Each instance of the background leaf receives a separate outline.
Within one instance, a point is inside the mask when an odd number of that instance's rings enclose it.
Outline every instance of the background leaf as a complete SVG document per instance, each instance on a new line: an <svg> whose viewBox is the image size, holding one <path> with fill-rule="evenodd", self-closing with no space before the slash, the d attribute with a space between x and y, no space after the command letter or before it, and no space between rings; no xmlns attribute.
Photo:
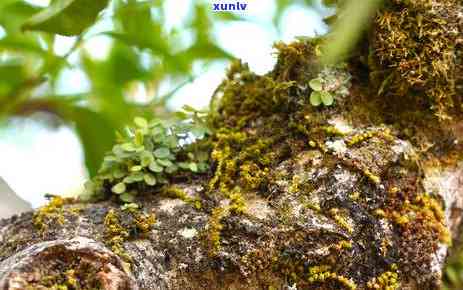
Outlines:
<svg viewBox="0 0 463 290"><path fill-rule="evenodd" d="M22 27L25 30L37 30L68 36L78 35L94 23L98 15L108 4L108 0L56 0L47 8L30 18Z"/></svg>
<svg viewBox="0 0 463 290"><path fill-rule="evenodd" d="M85 163L89 171L90 176L95 176L103 159L105 153L111 149L115 139L115 128L104 116L86 108L76 107L74 109L68 117L75 122L76 130L81 140L85 155Z"/></svg>

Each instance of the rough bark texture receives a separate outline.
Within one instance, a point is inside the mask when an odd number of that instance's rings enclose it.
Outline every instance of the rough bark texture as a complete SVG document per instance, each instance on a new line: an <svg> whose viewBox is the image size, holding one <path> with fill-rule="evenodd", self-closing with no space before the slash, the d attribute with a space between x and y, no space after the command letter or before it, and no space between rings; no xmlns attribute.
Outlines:
<svg viewBox="0 0 463 290"><path fill-rule="evenodd" d="M352 75L348 96L336 96L336 106L317 108L309 103L309 81L320 76L320 67L316 60L317 42L301 41L288 45L276 45L280 53L276 68L266 76L257 76L237 62L217 92L211 115L215 133L210 138L213 148L211 173L182 180L174 177L170 186L179 198L168 197L156 188L141 190L137 202L143 205L142 210L122 210L117 202L110 200L94 203L82 203L56 199L48 207L0 222L0 289L301 289L439 289L443 268L451 241L458 242L463 214L463 165L461 156L462 128L459 112L450 120L438 120L429 108L437 99L427 99L429 87L423 86L429 79L398 84L403 68L393 64L404 49L390 49L389 59L384 55L383 38L392 46L412 45L415 53L427 56L427 47L399 43L396 33L408 34L414 25L393 22L407 10L407 21L415 21L413 11L431 7L439 25L448 20L445 11L461 11L460 1L393 1L377 16L367 49L362 45L344 68L326 68L337 77L346 76L344 70ZM461 96L463 86L460 78L461 52L462 14L452 16L452 24L456 27L449 40L437 32L440 41L455 41L454 50L436 48L434 58L450 54L454 66L445 80L452 78L452 95ZM440 115L460 110L457 98L456 104L449 112L443 103L438 106ZM368 49L376 49L377 57L370 55L367 62ZM418 22L427 23L426 15Z"/></svg>

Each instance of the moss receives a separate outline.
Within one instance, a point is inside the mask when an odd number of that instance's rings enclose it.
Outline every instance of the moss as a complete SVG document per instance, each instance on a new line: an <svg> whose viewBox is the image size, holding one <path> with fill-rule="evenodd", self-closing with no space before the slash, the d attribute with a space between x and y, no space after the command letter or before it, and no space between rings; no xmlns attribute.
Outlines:
<svg viewBox="0 0 463 290"><path fill-rule="evenodd" d="M88 259L88 257L58 251L51 256L44 257L45 263L40 265L33 265L36 270L35 275L28 275L27 277L18 277L20 281L23 278L27 281L27 286L23 289L28 290L47 289L54 290L73 290L77 289L86 290L100 290L104 289L99 277L98 274L102 269L98 267L102 267L101 261L95 262Z"/></svg>
<svg viewBox="0 0 463 290"><path fill-rule="evenodd" d="M129 231L122 225L120 219L114 208L107 213L104 220L105 231L104 236L105 234L105 243L114 253L122 258L128 262L132 261L131 256L127 255L123 247L124 242L130 237Z"/></svg>
<svg viewBox="0 0 463 290"><path fill-rule="evenodd" d="M353 233L354 230L350 224L347 220L345 216L342 214L338 208L333 208L329 210L329 212L330 216L335 220L337 224L347 231L349 233Z"/></svg>
<svg viewBox="0 0 463 290"><path fill-rule="evenodd" d="M331 266L325 265L316 266L309 268L308 282L311 284L321 284L333 282L333 281L346 289L354 290L357 289L357 285L351 280L341 275L339 275L330 271Z"/></svg>
<svg viewBox="0 0 463 290"><path fill-rule="evenodd" d="M400 284L398 275L397 271L397 267L394 263L391 267L393 271L387 271L376 277L367 282L367 289L389 290L396 290L400 288Z"/></svg>
<svg viewBox="0 0 463 290"><path fill-rule="evenodd" d="M74 215L78 214L80 207L65 209L64 205L74 203L76 201L72 198L65 198L57 196L54 196L46 205L38 209L35 213L33 219L33 223L36 229L43 234L53 223L57 223L63 225L65 221L65 216L66 211Z"/></svg>
<svg viewBox="0 0 463 290"><path fill-rule="evenodd" d="M452 114L461 113L461 73L463 69L461 65L462 49L461 35L463 31L461 21L462 17L458 14L462 4L457 0L389 0L375 20L375 28L370 44L372 48L370 68L372 68L371 78L377 82L381 94L384 94L386 99L393 99L409 109L414 106L431 108L442 119L446 119Z"/></svg>
<svg viewBox="0 0 463 290"><path fill-rule="evenodd" d="M350 147L358 144L372 138L377 136L382 137L389 140L392 138L390 130L386 128L387 129L382 129L372 130L351 136L345 141L346 145Z"/></svg>
<svg viewBox="0 0 463 290"><path fill-rule="evenodd" d="M194 206L198 210L202 208L201 200L199 198L195 198L191 197L183 190L179 187L178 186L168 185L170 186L165 186L161 191L161 195L166 196L170 198L177 198L181 200Z"/></svg>
<svg viewBox="0 0 463 290"><path fill-rule="evenodd" d="M148 214L142 213L138 208L129 207L124 211L118 212L114 209L109 210L104 219L105 232L104 233L105 243L114 253L122 258L127 262L132 262L132 258L127 254L124 248L124 243L131 238L138 238L143 237L150 233L156 221L154 214Z"/></svg>
<svg viewBox="0 0 463 290"><path fill-rule="evenodd" d="M229 209L227 208L218 207L213 210L208 221L208 227L206 235L206 239L207 243L206 246L209 250L209 256L216 256L221 248L221 232L223 228L222 219L229 215Z"/></svg>

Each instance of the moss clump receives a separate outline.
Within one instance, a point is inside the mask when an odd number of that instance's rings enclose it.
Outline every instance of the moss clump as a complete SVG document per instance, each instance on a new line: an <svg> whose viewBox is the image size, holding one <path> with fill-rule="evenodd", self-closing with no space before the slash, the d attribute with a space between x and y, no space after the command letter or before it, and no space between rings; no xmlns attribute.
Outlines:
<svg viewBox="0 0 463 290"><path fill-rule="evenodd" d="M199 198L195 198L191 197L183 190L180 187L176 186L165 186L161 191L161 195L171 198L177 198L185 202L193 205L198 210L202 208L201 200Z"/></svg>
<svg viewBox="0 0 463 290"><path fill-rule="evenodd" d="M400 284L397 271L397 267L394 263L391 267L391 271L387 271L376 277L367 282L367 289L389 290L396 290L400 288Z"/></svg>
<svg viewBox="0 0 463 290"><path fill-rule="evenodd" d="M208 226L206 234L206 238L207 244L206 246L209 250L209 256L216 256L221 248L221 241L220 243L221 236L221 232L223 228L222 220L229 215L229 209L227 208L218 207L213 210L208 221Z"/></svg>
<svg viewBox="0 0 463 290"><path fill-rule="evenodd" d="M354 230L350 224L347 220L345 216L345 215L342 214L338 208L333 208L329 210L329 213L334 220L335 220L338 225L344 229L349 233L353 233Z"/></svg>
<svg viewBox="0 0 463 290"><path fill-rule="evenodd" d="M154 214L145 214L140 211L137 206L126 206L120 213L114 209L109 210L104 219L104 225L105 229L104 236L106 245L111 248L114 253L122 258L127 262L132 262L132 258L124 251L124 244L129 238L142 237L148 234L152 229L156 221Z"/></svg>
<svg viewBox="0 0 463 290"><path fill-rule="evenodd" d="M380 93L390 102L398 101L404 107L404 100L408 100L409 108L414 105L431 107L441 119L449 117L449 113L461 113L462 93L461 88L463 67L461 63L462 58L463 44L461 37L463 30L461 10L461 1L455 0L389 0L375 20L375 28L370 44L372 48L370 69L372 78L380 88Z"/></svg>
<svg viewBox="0 0 463 290"><path fill-rule="evenodd" d="M330 271L331 266L324 265L316 266L309 268L309 274L307 279L310 284L318 284L331 283L333 282L338 284L346 289L354 290L357 289L357 285L351 280L341 275L339 275Z"/></svg>
<svg viewBox="0 0 463 290"><path fill-rule="evenodd" d="M65 198L57 196L53 196L49 202L44 206L38 209L35 213L33 219L33 223L36 229L43 233L54 223L59 223L57 224L63 225L65 221L64 215L66 212L64 205L72 203L76 201L72 198ZM73 214L74 214L81 209L79 208L73 208L68 211Z"/></svg>

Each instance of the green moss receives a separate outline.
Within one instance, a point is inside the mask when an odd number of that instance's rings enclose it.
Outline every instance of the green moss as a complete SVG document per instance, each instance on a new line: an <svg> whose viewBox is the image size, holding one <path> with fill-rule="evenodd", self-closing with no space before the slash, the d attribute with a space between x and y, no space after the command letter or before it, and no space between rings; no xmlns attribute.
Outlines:
<svg viewBox="0 0 463 290"><path fill-rule="evenodd" d="M389 290L396 290L400 288L400 284L398 275L397 271L397 267L394 263L391 267L392 271L387 271L376 277L367 282L367 289Z"/></svg>
<svg viewBox="0 0 463 290"><path fill-rule="evenodd" d="M408 109L425 106L432 109L441 119L449 118L449 115L461 113L461 85L462 81L461 74L463 68L461 64L462 52L462 45L459 39L463 29L460 22L462 17L458 14L461 9L461 3L457 0L389 0L375 20L374 31L370 44L372 48L370 65L371 71L371 77L378 85L381 94L389 101L396 101Z"/></svg>
<svg viewBox="0 0 463 290"><path fill-rule="evenodd" d="M308 282L311 284L321 284L333 282L333 281L346 289L354 290L357 289L357 285L351 280L343 276L330 271L331 266L325 265L316 266L309 268Z"/></svg>
<svg viewBox="0 0 463 290"><path fill-rule="evenodd" d="M68 213L75 215L79 213L81 207L74 207L66 209L64 206L75 202L75 199L71 198L65 198L57 196L54 196L46 205L40 208L34 213L33 222L36 229L43 234L48 229L55 223L58 223L59 225L63 225L65 221L65 214Z"/></svg>
<svg viewBox="0 0 463 290"><path fill-rule="evenodd" d="M114 209L109 210L104 219L104 227L105 231L104 233L105 243L114 253L122 258L127 262L132 262L132 258L124 251L124 244L129 238L142 237L150 233L156 221L154 214L143 214L138 208L132 207L127 207L124 211L118 212Z"/></svg>
<svg viewBox="0 0 463 290"><path fill-rule="evenodd" d="M172 198L177 198L185 202L193 205L198 210L202 208L201 200L199 198L195 198L191 197L183 190L181 188L177 186L169 185L170 186L165 186L161 191L161 195L166 196Z"/></svg>
<svg viewBox="0 0 463 290"><path fill-rule="evenodd" d="M229 215L229 208L217 207L212 212L209 218L207 226L206 239L207 243L206 246L209 250L209 256L216 256L221 249L221 232L223 228L222 219Z"/></svg>
<svg viewBox="0 0 463 290"><path fill-rule="evenodd" d="M354 230L348 221L344 214L342 214L338 208L333 208L329 210L329 212L330 216L335 220L338 225L344 229L349 233L353 233Z"/></svg>

